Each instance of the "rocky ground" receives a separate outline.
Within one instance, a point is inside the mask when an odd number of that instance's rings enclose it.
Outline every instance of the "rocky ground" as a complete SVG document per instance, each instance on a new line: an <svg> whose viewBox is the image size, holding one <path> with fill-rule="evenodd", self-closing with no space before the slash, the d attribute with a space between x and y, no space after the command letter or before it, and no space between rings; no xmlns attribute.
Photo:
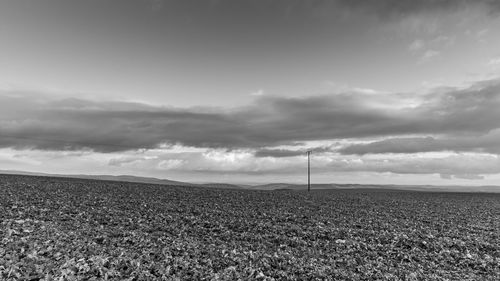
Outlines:
<svg viewBox="0 0 500 281"><path fill-rule="evenodd" d="M309 194L305 191L262 191L171 187L144 184L25 176L0 175L0 280L7 280L495 280L500 280L500 194L435 193L364 190L314 190Z"/></svg>

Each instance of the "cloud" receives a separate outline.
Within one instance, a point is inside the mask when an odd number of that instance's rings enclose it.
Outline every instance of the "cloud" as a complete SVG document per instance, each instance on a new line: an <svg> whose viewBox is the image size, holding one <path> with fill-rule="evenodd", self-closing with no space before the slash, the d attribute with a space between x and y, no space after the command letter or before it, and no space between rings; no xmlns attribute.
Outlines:
<svg viewBox="0 0 500 281"><path fill-rule="evenodd" d="M324 168L337 172L342 171L348 172L361 171L381 173L408 174L434 174L448 176L450 180L451 178L466 179L482 179L485 175L500 174L500 159L498 156L479 154L457 154L444 157L426 156L417 156L413 157L403 156L399 157L371 158L358 158L358 161L333 161Z"/></svg>
<svg viewBox="0 0 500 281"><path fill-rule="evenodd" d="M450 179L450 180L454 178L460 179L475 180L482 180L486 177L480 175L474 174L454 174L456 175L450 174L440 174L441 178L446 179Z"/></svg>
<svg viewBox="0 0 500 281"><path fill-rule="evenodd" d="M500 154L500 130L496 129L486 134L477 136L459 135L452 138L417 137L409 138L390 138L380 141L373 142L365 144L358 144L346 146L338 151L343 154L355 154L359 155L372 154L399 153L407 153L405 154L424 152L440 152L444 151L463 152L478 152L485 153Z"/></svg>
<svg viewBox="0 0 500 281"><path fill-rule="evenodd" d="M337 0L335 2L346 8L357 11L363 11L375 14L382 19L403 18L414 14L425 13L439 13L445 11L455 11L461 9L466 9L473 6L477 6L482 8L490 14L493 15L500 11L500 5L499 1L483 0L421 0L417 1L413 0L385 0L375 1L353 0Z"/></svg>
<svg viewBox="0 0 500 281"><path fill-rule="evenodd" d="M415 157L407 156L378 158L345 156L336 155L326 156L319 155L313 156L311 165L315 174L327 174L347 172L364 172L420 175L427 174L434 174L442 177L465 179L481 179L485 175L500 174L500 157L486 154L457 154L446 156L436 156L428 155ZM308 165L305 159L301 161L294 157L283 157L277 158L267 157L261 158L244 151L234 151L229 153L225 151L212 150L204 153L170 153L164 154L152 160L153 164L145 164L149 167L153 166L160 170L169 171L184 171L200 173L218 173L256 175L275 174L290 175L303 173ZM167 160L171 163L176 163L176 165L168 168L159 166L162 160Z"/></svg>
<svg viewBox="0 0 500 281"><path fill-rule="evenodd" d="M148 0L150 7L152 11L158 11L162 9L164 5L164 0Z"/></svg>
<svg viewBox="0 0 500 281"><path fill-rule="evenodd" d="M275 149L260 149L262 150L257 150L255 153L255 157L271 157L275 158L288 157L300 156L305 154L305 152L301 150L295 150Z"/></svg>
<svg viewBox="0 0 500 281"><path fill-rule="evenodd" d="M481 29L483 30L479 30L476 35L479 40L481 40L490 32L489 29Z"/></svg>
<svg viewBox="0 0 500 281"><path fill-rule="evenodd" d="M412 54L420 57L418 63L422 64L430 61L441 55L445 48L451 47L455 42L455 38L441 35L429 40L425 41L421 39L417 39L409 45L408 49Z"/></svg>
<svg viewBox="0 0 500 281"><path fill-rule="evenodd" d="M332 152L333 150L329 147L316 147L312 148L298 150L278 149L260 149L255 152L255 157L269 157L278 158L287 157L302 156L306 155L307 150L308 151L313 151L314 154L317 153Z"/></svg>
<svg viewBox="0 0 500 281"><path fill-rule="evenodd" d="M433 39L428 42L429 45L434 46L449 47L455 44L456 38L442 35L440 35Z"/></svg>
<svg viewBox="0 0 500 281"><path fill-rule="evenodd" d="M157 156L143 156L131 155L129 156L124 156L110 159L108 163L109 163L110 166L122 166L128 164L130 164L136 162L140 162L144 161L157 159Z"/></svg>
<svg viewBox="0 0 500 281"><path fill-rule="evenodd" d="M258 178L265 178L272 175L274 179L284 179L304 175L307 169L307 160L306 156L277 158L269 157L255 157L251 151L243 150L236 150L228 151L220 149L208 149L196 152L177 152L173 150L159 151L161 150L146 151L142 155L136 152L104 153L85 154L81 156L73 155L62 157L57 161L53 161L54 155L64 153L38 150L29 150L18 152L7 149L0 149L0 156L5 155L7 160L0 163L4 169L14 169L19 168L43 172L58 170L67 173L101 173L122 174L130 173L177 179L175 175L187 175L187 180L212 178L218 182L223 176L234 175L234 179L242 180L248 176L254 176ZM326 176L331 180L335 180L336 176L340 175L361 173L374 175L373 179L378 180L399 175L407 175L411 178L420 175L434 175L434 177L425 177L431 182L439 176L452 179L484 177L489 180L493 175L500 174L500 158L494 155L473 153L469 153L446 155L425 154L421 155L385 155L380 157L368 156L340 155L332 153L322 154L313 154L311 161L311 169L316 179ZM9 158L25 162L20 166L13 163L8 163ZM12 157L12 153L19 153L17 158Z"/></svg>
<svg viewBox="0 0 500 281"><path fill-rule="evenodd" d="M19 149L63 150L89 150L107 152L156 148L162 145L180 144L185 146L230 149L253 149L258 150L297 142L331 140L351 138L374 138L410 135L443 135L449 138L466 135L482 135L499 128L500 112L500 80L480 82L466 89L448 88L424 95L351 92L302 98L290 98L262 96L249 106L229 109L219 108L174 108L153 106L136 103L95 101L79 99L54 99L42 94L32 95L11 92L0 95L0 147L13 147Z"/></svg>
<svg viewBox="0 0 500 281"><path fill-rule="evenodd" d="M367 121L379 119L380 123L389 118L382 114L364 110L362 105L358 105L358 97L351 97L347 95L330 97L326 96L303 99L271 98L264 97L257 99L255 103L246 107L231 110L223 109L215 110L208 108L180 109L156 107L140 104L117 102L100 102L77 99L54 100L41 94L33 100L32 95L20 94L16 96L10 95L0 96L0 126L1 132L0 147L29 148L51 150L80 150L86 148L101 152L109 152L143 148L154 148L163 143L176 144L198 147L238 148L271 146L297 140L306 140L327 139L337 136L342 136L342 131L363 131L353 128Z"/></svg>
<svg viewBox="0 0 500 281"><path fill-rule="evenodd" d="M265 93L263 89L260 89L256 91L251 93L250 95L253 96L260 97L258 96L263 96Z"/></svg>
<svg viewBox="0 0 500 281"><path fill-rule="evenodd" d="M417 39L411 43L408 48L409 50L413 52L421 50L425 45L425 43L424 41L420 39Z"/></svg>
<svg viewBox="0 0 500 281"><path fill-rule="evenodd" d="M420 58L419 63L426 63L437 57L441 54L440 51L435 50L431 49L430 49L426 51L425 51L421 57Z"/></svg>
<svg viewBox="0 0 500 281"><path fill-rule="evenodd" d="M311 167L316 175L365 172L372 173L386 173L410 175L427 175L431 174L450 179L479 179L483 177L500 173L500 157L496 155L477 153L400 155L369 156L343 155L328 152L324 153L316 153L312 155ZM121 162L121 168L143 171L156 171L161 174L167 174L183 172L191 174L196 173L202 174L263 175L292 175L303 174L307 167L307 160L304 154L293 157L257 157L247 150L237 150L229 151L218 149L207 149L206 151L192 152L183 152L165 151L157 153L149 152L144 155L135 155L121 156L114 158L113 163Z"/></svg>
<svg viewBox="0 0 500 281"><path fill-rule="evenodd" d="M229 24L242 21L255 24L255 18L258 17L259 22L266 23L270 29L274 27L270 24L278 25L288 24L295 24L299 27L306 22L317 22L330 23L340 21L358 19L384 21L396 21L428 15L439 16L445 13L451 13L479 7L485 14L495 16L500 9L500 5L496 1L486 0L381 0L374 1L360 0L331 0L327 1L317 0L282 0L264 1L242 0L198 1L174 0L165 1L157 0L147 0L148 6L159 9L171 18L187 18L207 24L220 23ZM418 25L426 25L430 21L423 21Z"/></svg>
<svg viewBox="0 0 500 281"><path fill-rule="evenodd" d="M494 66L499 65L500 65L500 57L496 57L498 58L493 58L489 60L488 65Z"/></svg>

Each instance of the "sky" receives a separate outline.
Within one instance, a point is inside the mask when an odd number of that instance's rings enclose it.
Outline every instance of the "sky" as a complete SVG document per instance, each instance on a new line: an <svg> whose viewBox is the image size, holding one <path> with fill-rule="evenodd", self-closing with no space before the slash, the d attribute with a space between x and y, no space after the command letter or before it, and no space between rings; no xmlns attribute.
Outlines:
<svg viewBox="0 0 500 281"><path fill-rule="evenodd" d="M325 183L471 185L500 185L500 44L500 1L490 0L261 0L1 0L0 5L0 169L65 174L125 174L194 182L260 183L274 182L307 183L307 150L313 150L311 162L312 182Z"/></svg>

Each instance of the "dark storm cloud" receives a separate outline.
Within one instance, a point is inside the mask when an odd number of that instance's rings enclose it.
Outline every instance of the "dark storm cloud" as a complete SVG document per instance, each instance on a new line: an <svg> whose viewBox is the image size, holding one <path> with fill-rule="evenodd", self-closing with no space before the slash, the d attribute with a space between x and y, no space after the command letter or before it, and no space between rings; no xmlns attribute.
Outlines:
<svg viewBox="0 0 500 281"><path fill-rule="evenodd" d="M417 106L409 107L404 104L398 104L388 107L380 106L380 101L386 98L385 94L348 93L301 98L262 97L247 107L231 109L197 108L181 109L122 102L101 102L78 99L54 100L39 94L3 93L0 97L0 147L31 148L46 150L78 150L86 148L102 152L107 152L156 147L161 144L181 144L186 146L235 149L261 149L296 142L352 138L439 134L457 140L451 143L432 139L401 139L372 144L366 147L360 146L347 147L341 152L362 154L372 152L416 152L445 149L475 151L482 150L490 152L498 151L498 134L487 134L500 127L500 81L487 81L462 90L452 89L420 97L422 101ZM258 155L287 153L263 150ZM483 136L484 142L475 142L471 135ZM399 98L395 94L391 100Z"/></svg>

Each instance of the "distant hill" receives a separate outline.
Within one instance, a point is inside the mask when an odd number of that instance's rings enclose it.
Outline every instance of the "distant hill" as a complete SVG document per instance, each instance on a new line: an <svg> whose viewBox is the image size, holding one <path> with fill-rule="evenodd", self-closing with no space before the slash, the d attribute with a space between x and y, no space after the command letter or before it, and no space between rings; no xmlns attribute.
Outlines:
<svg viewBox="0 0 500 281"><path fill-rule="evenodd" d="M205 183L201 184L198 184L196 185L206 187L213 188L232 189L244 189L248 187L249 186L243 185L232 184L224 183Z"/></svg>
<svg viewBox="0 0 500 281"><path fill-rule="evenodd" d="M416 185L381 185L347 184L311 184L311 189L315 190L324 189L372 189L389 190L412 191L439 192L472 192L495 193L500 193L500 186L452 186ZM269 184L257 185L249 187L249 189L262 190L307 190L307 184L299 184L277 183L271 183Z"/></svg>
<svg viewBox="0 0 500 281"><path fill-rule="evenodd" d="M170 180L147 177L141 177L126 175L120 175L116 176L110 175L92 175L70 174L67 175L63 174L52 174L32 172L17 171L7 170L0 170L0 174L26 175L35 176L57 177L68 178L73 178L90 179L99 180L116 181L131 182L166 185L187 186L198 186L200 185L190 183Z"/></svg>
<svg viewBox="0 0 500 281"><path fill-rule="evenodd" d="M72 174L53 174L32 172L9 170L0 170L0 174L23 175L34 176L55 177L68 178L91 179L96 180L117 181L137 183L158 184L160 185L177 186L204 187L209 188L236 189L241 189L249 187L248 185L241 185L222 183L202 183L204 184L176 181L165 179L161 179L150 177L141 177L126 175L120 175L116 176L110 175L94 175Z"/></svg>
<svg viewBox="0 0 500 281"><path fill-rule="evenodd" d="M74 178L115 181L133 182L140 183L157 184L171 186L203 187L208 188L235 189L260 190L307 190L307 184L275 183L253 185L221 183L193 183L154 178L150 177L141 177L126 175L120 175L116 176L110 175L71 175L51 174L9 170L0 170L0 174L24 175L53 177ZM385 185L341 184L312 184L310 188L314 190L327 189L359 189L382 190L417 191L434 192L471 192L494 193L500 193L500 186L457 186L453 185L447 186L419 185Z"/></svg>
<svg viewBox="0 0 500 281"><path fill-rule="evenodd" d="M163 179L154 178L148 177L140 177L125 175L114 176L110 175L71 175L71 177L90 179L103 180L114 181L135 182L139 183L158 184L165 185L188 186L196 186L198 185L190 183Z"/></svg>
<svg viewBox="0 0 500 281"><path fill-rule="evenodd" d="M403 190L425 191L440 192L472 192L495 193L500 193L500 186L450 186L441 186L425 185L407 186L403 185L399 186L395 185L389 187L390 189Z"/></svg>
<svg viewBox="0 0 500 281"><path fill-rule="evenodd" d="M268 184L256 185L248 187L248 189L265 190L269 190L288 189L299 189L297 188L301 185L296 184L282 183L272 183Z"/></svg>
<svg viewBox="0 0 500 281"><path fill-rule="evenodd" d="M266 190L307 190L308 188L307 184L299 184L279 183L271 183L269 184L257 185L250 187L251 189ZM310 189L337 189L340 187L336 184L312 184Z"/></svg>

